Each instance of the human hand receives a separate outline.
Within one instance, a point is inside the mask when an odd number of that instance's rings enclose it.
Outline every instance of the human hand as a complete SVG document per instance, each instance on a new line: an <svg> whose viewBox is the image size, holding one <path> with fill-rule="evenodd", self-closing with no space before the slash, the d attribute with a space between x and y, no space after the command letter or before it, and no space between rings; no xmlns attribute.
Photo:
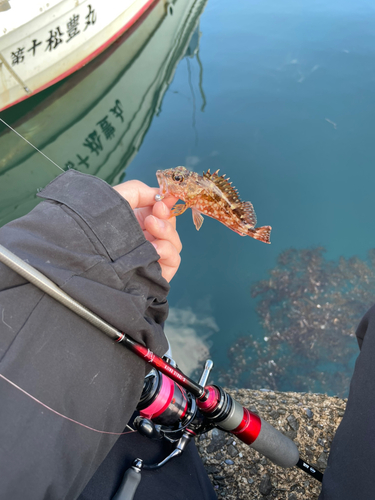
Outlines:
<svg viewBox="0 0 375 500"><path fill-rule="evenodd" d="M155 202L155 195L159 193L159 188L152 188L137 180L131 180L115 186L114 189L124 198L129 202L142 229L147 240L153 244L160 257L159 261L162 271L162 275L169 283L177 271L181 261L180 254L182 247L180 239L176 229L176 217L171 217L170 208L179 200L172 196L168 196L161 201Z"/></svg>

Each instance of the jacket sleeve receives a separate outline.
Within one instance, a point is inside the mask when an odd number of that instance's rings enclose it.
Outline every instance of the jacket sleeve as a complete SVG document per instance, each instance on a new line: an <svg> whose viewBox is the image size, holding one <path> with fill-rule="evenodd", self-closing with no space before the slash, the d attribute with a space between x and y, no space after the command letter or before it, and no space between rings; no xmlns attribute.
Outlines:
<svg viewBox="0 0 375 500"><path fill-rule="evenodd" d="M139 399L146 370L145 362L115 342L0 263L0 468L1 472L0 499L75 499L111 448L128 421ZM167 296L169 285L162 277L156 250L146 239L128 203L111 187L99 179L73 171L68 171L57 178L39 194L45 199L31 213L0 228L0 243L38 269L74 298L116 327L162 356L168 346L162 327L168 313Z"/></svg>
<svg viewBox="0 0 375 500"><path fill-rule="evenodd" d="M366 314L359 325L356 334L361 351L356 361L354 372L351 382L346 410L332 443L327 468L324 475L322 490L319 500L344 500L371 499L375 498L375 483L372 475L375 468L375 433L374 426L375 404L375 305Z"/></svg>

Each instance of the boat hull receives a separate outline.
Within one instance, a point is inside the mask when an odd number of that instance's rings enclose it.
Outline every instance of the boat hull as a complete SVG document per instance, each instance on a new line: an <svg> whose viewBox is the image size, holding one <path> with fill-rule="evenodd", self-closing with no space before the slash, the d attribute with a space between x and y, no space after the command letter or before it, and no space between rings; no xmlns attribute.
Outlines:
<svg viewBox="0 0 375 500"><path fill-rule="evenodd" d="M156 0L109 0L105 2L97 0L63 0L20 26L16 26L8 32L6 26L2 26L2 32L7 31L0 38L0 111L21 101L45 89L81 68L101 53L127 30L154 4ZM18 13L9 11L10 15ZM2 17L9 13L5 12Z"/></svg>

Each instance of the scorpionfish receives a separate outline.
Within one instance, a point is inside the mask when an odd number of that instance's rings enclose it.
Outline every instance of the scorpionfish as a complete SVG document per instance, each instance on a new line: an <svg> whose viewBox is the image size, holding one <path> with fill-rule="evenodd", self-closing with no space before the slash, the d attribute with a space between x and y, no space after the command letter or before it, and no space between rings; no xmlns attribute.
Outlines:
<svg viewBox="0 0 375 500"><path fill-rule="evenodd" d="M158 199L162 199L169 194L174 196L185 202L181 204L176 204L171 211L173 216L181 215L188 208L192 209L193 221L197 230L201 228L204 219L203 214L215 219L242 236L248 236L270 244L270 238L271 226L255 227L257 220L252 203L241 201L237 191L225 176L218 176L219 170L211 174L209 170L201 176L181 166L175 168L157 171L156 175L160 188Z"/></svg>

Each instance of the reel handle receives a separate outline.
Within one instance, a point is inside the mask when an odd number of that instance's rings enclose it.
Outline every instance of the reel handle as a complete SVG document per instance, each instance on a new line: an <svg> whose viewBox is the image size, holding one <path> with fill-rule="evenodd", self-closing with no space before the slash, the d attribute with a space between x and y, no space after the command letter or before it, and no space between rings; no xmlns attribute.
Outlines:
<svg viewBox="0 0 375 500"><path fill-rule="evenodd" d="M127 469L124 475L120 486L116 493L111 500L133 500L136 490L140 482L141 478L141 472L143 464L142 459L135 459L131 467Z"/></svg>
<svg viewBox="0 0 375 500"><path fill-rule="evenodd" d="M209 360L206 360L205 366L199 381L198 383L200 386L205 387L207 383L210 373L214 365L214 364L212 360L208 359Z"/></svg>

